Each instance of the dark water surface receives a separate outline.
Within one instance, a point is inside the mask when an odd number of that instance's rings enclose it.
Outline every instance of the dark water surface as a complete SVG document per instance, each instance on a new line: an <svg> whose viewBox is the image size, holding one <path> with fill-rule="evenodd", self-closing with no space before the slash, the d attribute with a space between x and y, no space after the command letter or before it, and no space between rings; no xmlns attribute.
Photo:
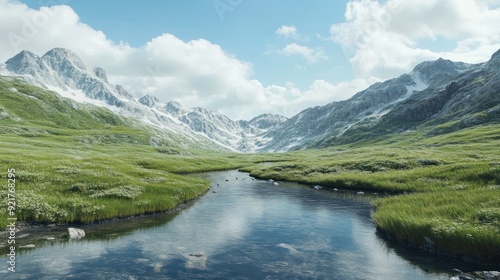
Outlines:
<svg viewBox="0 0 500 280"><path fill-rule="evenodd" d="M146 219L134 219L100 226L99 230L89 229L88 234L83 240L69 241L62 239L39 242L36 249L26 250L18 249L16 273L7 273L7 259L3 255L0 279L449 279L452 268L462 265L440 258L430 258L417 252L390 244L378 237L370 217L371 208L368 196L352 193L317 190L291 183L280 183L277 187L266 181L253 180L247 174L234 171L212 173L205 175L212 183L212 189L202 198L178 213L151 217Z"/></svg>

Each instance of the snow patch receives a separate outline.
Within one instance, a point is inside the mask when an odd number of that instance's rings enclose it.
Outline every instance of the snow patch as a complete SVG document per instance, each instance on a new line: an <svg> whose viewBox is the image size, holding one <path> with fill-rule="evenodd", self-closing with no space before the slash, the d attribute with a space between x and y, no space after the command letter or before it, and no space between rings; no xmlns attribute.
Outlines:
<svg viewBox="0 0 500 280"><path fill-rule="evenodd" d="M411 77L415 83L415 85L411 86L406 86L407 90L407 95L410 95L417 91L421 91L426 89L429 85L423 81L418 73L412 73Z"/></svg>

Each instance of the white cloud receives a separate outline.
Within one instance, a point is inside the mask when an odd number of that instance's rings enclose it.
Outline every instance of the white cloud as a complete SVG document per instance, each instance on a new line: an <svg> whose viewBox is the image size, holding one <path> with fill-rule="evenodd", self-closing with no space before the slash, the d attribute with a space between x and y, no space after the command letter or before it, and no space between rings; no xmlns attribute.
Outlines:
<svg viewBox="0 0 500 280"><path fill-rule="evenodd" d="M298 36L296 27L295 26L291 26L283 25L281 27L277 29L275 33L279 35L281 35L285 37L293 37Z"/></svg>
<svg viewBox="0 0 500 280"><path fill-rule="evenodd" d="M345 14L347 22L331 26L331 37L343 46L359 78L348 82L333 83L322 80L315 80L308 89L302 90L291 83L284 85L263 85L253 77L252 65L229 54L220 46L203 39L184 41L171 34L164 34L152 39L141 47L131 47L126 43L110 41L103 32L94 29L81 21L79 17L69 6L61 5L34 10L21 3L10 0L0 0L0 34L5 34L4 40L0 40L0 61L4 61L25 48L40 55L55 47L63 47L73 50L88 63L106 69L110 82L124 85L137 97L147 94L154 95L163 102L174 100L186 106L199 106L226 114L233 119L250 118L262 113L278 113L290 116L310 106L324 105L332 101L345 99L380 79L391 78L409 70L419 62L441 56L449 59L476 62L486 61L493 52L500 48L500 36L495 27L500 25L500 11L486 1L463 0L458 6L453 0L441 0L404 1L390 0L383 3L365 0L350 1ZM275 52L289 56L301 56L310 64L329 59L321 48L310 48L294 42ZM448 52L438 52L418 47L419 39L445 38L458 41L456 48ZM301 36L294 26L283 26L276 31L279 35Z"/></svg>
<svg viewBox="0 0 500 280"><path fill-rule="evenodd" d="M76 51L81 55L87 58L94 58L90 62L99 62L104 50L107 56L111 55L117 59L133 50L127 44L116 44L106 38L103 32L95 30L80 21L79 17L69 6L61 5L49 7L43 7L39 10L30 9L26 5L11 1L5 0L0 0L0 34L6 35L0 43L1 52L0 59L4 61L14 54L27 49L37 53L42 53L56 46L68 48Z"/></svg>
<svg viewBox="0 0 500 280"><path fill-rule="evenodd" d="M291 26L285 25L283 25L274 32L277 34L283 36L287 38L291 38L297 40L307 41L309 39L308 38L299 34L296 27L292 25Z"/></svg>
<svg viewBox="0 0 500 280"><path fill-rule="evenodd" d="M319 62L321 60L326 60L330 59L328 57L321 48L316 48L314 49L294 43L292 43L287 45L281 50L277 52L279 53L287 56L298 55L304 57L307 61L310 64Z"/></svg>
<svg viewBox="0 0 500 280"><path fill-rule="evenodd" d="M358 76L362 78L373 76L381 78L389 78L411 70L417 63L441 57L472 63L482 62L488 60L492 53L500 48L500 32L496 26L500 26L500 9L489 0L462 0L459 4L452 0L429 0L415 1L389 0L383 4L377 1L367 0L351 0L347 5L345 16L346 22L332 25L330 32L333 40L341 45L349 58ZM457 41L457 45L455 49L448 51L435 51L419 47L419 41L424 39L435 40L440 38Z"/></svg>
<svg viewBox="0 0 500 280"><path fill-rule="evenodd" d="M356 93L365 89L376 82L380 82L380 80L373 77L366 79L356 79L346 82L332 83L322 80L315 80L307 90L303 91L299 90L292 82L284 86L268 86L265 90L268 97L268 104L272 107L277 105L280 109L280 113L287 116L291 116L296 114L306 108L315 106L324 105L330 102L344 100L352 96Z"/></svg>
<svg viewBox="0 0 500 280"><path fill-rule="evenodd" d="M70 48L88 63L105 69L111 82L125 86L136 97L149 93L164 102L175 100L186 106L199 106L223 113L234 119L249 119L259 114L271 112L291 116L309 106L323 105L334 100L346 98L370 83L361 80L334 85L324 81L315 81L308 90L302 91L292 84L263 86L260 82L252 78L252 65L225 52L220 46L203 39L185 42L171 34L164 34L151 40L142 47L134 48L125 43L116 43L108 39L105 34L81 22L79 17L69 6L61 5L34 10L21 3L8 0L0 0L0 32L13 40L0 40L0 61L4 61L25 49L40 55L55 47ZM282 50L285 55L302 55L308 62L313 63L327 58L321 49L312 49L295 44L290 44Z"/></svg>

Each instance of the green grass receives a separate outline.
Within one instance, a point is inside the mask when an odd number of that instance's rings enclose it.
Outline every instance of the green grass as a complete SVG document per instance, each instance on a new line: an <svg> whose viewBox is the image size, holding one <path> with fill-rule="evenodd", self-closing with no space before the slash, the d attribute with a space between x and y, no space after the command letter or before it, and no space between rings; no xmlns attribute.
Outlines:
<svg viewBox="0 0 500 280"><path fill-rule="evenodd" d="M35 138L28 138L18 135L0 134L3 154L0 160L1 180L7 183L7 170L12 168L16 170L17 215L18 219L48 223L82 222L84 223L148 213L160 212L172 209L180 203L193 199L206 191L210 185L208 181L187 174L209 171L232 169L261 160L261 156L248 156L202 151L190 151L188 155L182 154L166 154L158 151L158 147L134 144L83 144L76 141L55 141L50 136L43 139ZM0 227L5 226L7 215L3 210L0 214ZM2 191L5 199L7 188Z"/></svg>
<svg viewBox="0 0 500 280"><path fill-rule="evenodd" d="M429 137L423 132L406 133L377 142L373 141L318 150L311 150L289 153L287 160L262 163L245 167L244 170L257 177L299 182L339 188L364 189L391 194L401 194L376 200L373 219L378 229L398 238L422 247L428 246L425 237L435 242L434 250L491 261L500 262L500 148L500 125L487 125L473 128L435 137Z"/></svg>
<svg viewBox="0 0 500 280"><path fill-rule="evenodd" d="M0 227L7 225L7 169L16 169L16 217L20 220L44 223L88 223L120 217L167 211L204 193L210 186L209 181L186 174L209 171L232 169L263 159L259 156L243 156L220 151L211 151L181 148L187 144L192 144L182 137L136 126L134 121L116 115L108 110L90 105L76 103L47 91L31 86L19 80L0 77L0 179L5 188L1 189L3 206L0 210ZM161 146L150 146L150 137L156 137Z"/></svg>
<svg viewBox="0 0 500 280"><path fill-rule="evenodd" d="M138 127L132 120L117 116L105 109L75 103L16 80L0 78L0 180L5 188L1 190L0 228L7 225L7 170L14 168L16 172L16 215L20 220L44 223L88 223L120 217L167 211L206 192L210 182L188 174L239 168L258 177L320 185L339 188L366 189L398 195L376 200L373 219L378 229L401 239L422 246L427 246L426 238L434 241L436 250L500 262L500 145L500 124L486 125L435 136L429 131L408 132L389 137L363 140L357 143L318 150L299 151L282 154L245 155L198 148L181 136ZM161 146L151 146L151 137L157 137ZM203 143L194 143L208 147Z"/></svg>

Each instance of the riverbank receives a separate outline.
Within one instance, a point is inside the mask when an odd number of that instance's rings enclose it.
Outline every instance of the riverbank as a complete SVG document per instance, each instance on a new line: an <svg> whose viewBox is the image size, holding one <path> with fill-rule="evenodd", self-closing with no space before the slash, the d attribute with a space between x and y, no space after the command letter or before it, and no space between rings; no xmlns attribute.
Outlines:
<svg viewBox="0 0 500 280"><path fill-rule="evenodd" d="M429 251L461 257L470 261L500 265L500 156L498 135L500 126L487 126L437 137L407 138L374 145L362 144L317 150L293 152L288 155L294 158L285 161L261 163L241 169L260 178L288 181L333 188L366 189L378 192L398 193L399 195L379 199L374 204L375 210L372 217L378 230L397 239L402 240L419 248L425 248Z"/></svg>
<svg viewBox="0 0 500 280"><path fill-rule="evenodd" d="M295 177L291 180L285 176L265 175L261 172L248 167L241 169L258 178L301 183L313 186L317 185L332 189L339 188L362 191L383 192L390 197L380 198L373 203L374 207L372 217L378 231L384 235L390 240L399 242L407 246L428 252L435 255L458 258L470 262L493 266L500 266L500 240L498 225L498 207L489 207L485 209L483 205L496 206L500 192L495 188L480 190L474 189L467 191L448 191L424 193L413 193L409 190L386 188L369 185L369 180L363 182L363 175L358 178L356 184L345 184L335 181L331 184L322 180L315 181L308 178L302 179Z"/></svg>
<svg viewBox="0 0 500 280"><path fill-rule="evenodd" d="M15 217L20 221L30 221L47 224L94 223L106 220L167 211L206 192L211 184L206 180L185 174L240 168L256 177L295 182L334 188L367 189L376 191L402 194L375 202L374 222L379 230L420 247L431 246L433 250L467 256L471 259L500 263L500 144L500 124L434 137L414 134L384 141L280 154L260 154L254 155L186 150L127 143L103 144L81 143L75 136L55 135L28 137L20 135L0 135L2 146L6 152L0 162L1 170L15 169ZM8 223L8 207L0 212L0 227L5 228ZM0 179L7 182L9 176L5 172Z"/></svg>
<svg viewBox="0 0 500 280"><path fill-rule="evenodd" d="M12 180L11 204L15 204L11 212L5 203L0 212L0 228L6 228L9 218L15 218L19 221L28 221L47 224L80 223L92 223L112 219L171 210L180 204L195 198L208 190L211 185L207 180L189 175L193 173L233 169L263 160L263 155L244 156L231 153L173 149L146 145L125 143L111 144L88 144L79 142L71 136L50 136L28 137L0 134L0 140L4 153L0 162L0 180L4 182L7 189L7 180ZM7 174L7 170L14 171Z"/></svg>
<svg viewBox="0 0 500 280"><path fill-rule="evenodd" d="M20 221L16 223L16 246L23 249L23 246L32 245L38 246L46 242L55 242L68 240L68 228L78 228L83 229L86 235L85 239L102 238L116 238L120 236L128 234L139 227L143 229L160 226L173 219L183 210L191 206L207 192L205 192L195 198L185 202L181 203L171 210L154 213L136 215L127 217L115 218L92 223L77 223L51 224L32 222ZM9 235L9 230L0 230L0 236L1 241L0 244L0 252L8 252L7 238Z"/></svg>

